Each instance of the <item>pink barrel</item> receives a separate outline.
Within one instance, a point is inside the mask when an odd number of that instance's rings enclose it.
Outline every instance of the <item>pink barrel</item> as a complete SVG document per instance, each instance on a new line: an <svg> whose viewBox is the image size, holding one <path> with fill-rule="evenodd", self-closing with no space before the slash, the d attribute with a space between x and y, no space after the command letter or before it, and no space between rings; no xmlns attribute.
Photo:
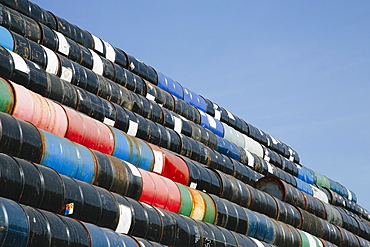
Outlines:
<svg viewBox="0 0 370 247"><path fill-rule="evenodd" d="M83 145L87 147L101 152L110 155L113 153L115 143L113 135L109 127L102 123L82 113L78 112L73 109L64 106L63 107L67 114L68 120L68 128L65 137L72 141Z"/></svg>
<svg viewBox="0 0 370 247"><path fill-rule="evenodd" d="M17 84L12 83L15 93L15 103L14 108L12 114L13 116L33 124L37 127L44 130L52 133L59 136L64 137L66 133L68 124L66 113L61 105L29 90Z"/></svg>

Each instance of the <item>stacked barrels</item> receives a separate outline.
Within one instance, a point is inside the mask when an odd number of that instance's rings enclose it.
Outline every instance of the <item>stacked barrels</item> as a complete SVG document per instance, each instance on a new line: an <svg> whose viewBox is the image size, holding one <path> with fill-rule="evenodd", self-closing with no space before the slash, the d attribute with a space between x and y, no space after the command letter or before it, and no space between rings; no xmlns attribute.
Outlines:
<svg viewBox="0 0 370 247"><path fill-rule="evenodd" d="M0 239L1 245L32 246L292 246L370 246L370 213L358 204L356 194L337 182L302 165L298 153L286 144L257 128L208 99L194 92L131 55L56 15L27 0L0 1L0 136L0 151L1 217L5 233Z"/></svg>

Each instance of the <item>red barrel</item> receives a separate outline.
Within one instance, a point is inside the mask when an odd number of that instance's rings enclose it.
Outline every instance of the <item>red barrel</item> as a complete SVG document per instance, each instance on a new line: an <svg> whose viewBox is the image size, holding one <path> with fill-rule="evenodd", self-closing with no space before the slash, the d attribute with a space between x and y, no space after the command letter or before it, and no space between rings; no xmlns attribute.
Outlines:
<svg viewBox="0 0 370 247"><path fill-rule="evenodd" d="M68 129L65 137L72 141L83 145L89 148L111 155L114 149L115 143L113 135L109 127L102 123L86 115L76 111L68 107L64 107L67 114L68 120Z"/></svg>
<svg viewBox="0 0 370 247"><path fill-rule="evenodd" d="M149 144L153 151L155 155L155 166L154 164L153 172L161 175L172 180L172 181L180 183L186 185L189 183L190 175L189 169L186 163L183 159L176 155L158 147L154 145Z"/></svg>
<svg viewBox="0 0 370 247"><path fill-rule="evenodd" d="M141 195L139 201L147 203L151 205L177 213L179 211L181 204L181 196L180 191L175 183L169 179L161 176L157 174L145 171L146 170L139 169L142 176L143 182L143 187Z"/></svg>
<svg viewBox="0 0 370 247"><path fill-rule="evenodd" d="M52 133L59 136L64 137L67 130L68 123L66 113L60 104L54 102L19 85L14 83L12 83L15 93L15 102L14 109L12 114L13 116L33 124L37 127Z"/></svg>

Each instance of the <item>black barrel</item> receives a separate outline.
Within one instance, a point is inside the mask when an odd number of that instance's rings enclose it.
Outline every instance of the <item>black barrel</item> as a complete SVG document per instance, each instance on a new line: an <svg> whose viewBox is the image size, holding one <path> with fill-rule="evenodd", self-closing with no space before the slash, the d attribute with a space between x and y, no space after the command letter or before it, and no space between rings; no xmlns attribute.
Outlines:
<svg viewBox="0 0 370 247"><path fill-rule="evenodd" d="M264 191L274 196L280 200L287 202L292 205L299 206L297 207L304 208L305 206L305 202L304 197L301 191L297 189L283 181L275 177L269 176L259 180L256 185L256 188L260 190Z"/></svg>
<svg viewBox="0 0 370 247"><path fill-rule="evenodd" d="M156 210L158 210L160 218L161 218L162 225L163 227L162 234L161 238L159 242L162 244L169 246L171 246L174 244L175 240L174 236L175 236L177 229L176 221L168 211L162 209L156 208Z"/></svg>
<svg viewBox="0 0 370 247"><path fill-rule="evenodd" d="M66 82L54 75L47 73L46 78L47 76L47 90L44 96L51 99L56 101L66 106L68 106L76 110L78 98L77 93L75 86L74 86L69 83Z"/></svg>
<svg viewBox="0 0 370 247"><path fill-rule="evenodd" d="M70 246L79 246L83 247L84 246L89 247L90 245L90 239L88 231L86 227L79 221L67 217L59 216L63 222L69 234L69 240Z"/></svg>
<svg viewBox="0 0 370 247"><path fill-rule="evenodd" d="M26 62L29 68L30 72L29 71L30 77L29 82L27 86L24 86L35 92L41 95L45 95L47 91L47 79L45 71L41 68L38 65L26 60Z"/></svg>
<svg viewBox="0 0 370 247"><path fill-rule="evenodd" d="M324 228L319 218L312 214L306 211L299 208L297 209L300 211L302 218L301 225L299 228L302 230L312 234L318 237L322 237L323 236Z"/></svg>
<svg viewBox="0 0 370 247"><path fill-rule="evenodd" d="M216 246L216 240L214 235L213 232L208 225L210 224L201 221L197 221L197 223L199 227L201 234L202 238L203 246Z"/></svg>
<svg viewBox="0 0 370 247"><path fill-rule="evenodd" d="M25 184L23 171L19 165L17 161L10 156L4 154L0 154L0 164L1 178L0 182L2 190L1 191L1 196L7 198L11 199L15 201L19 201L22 195L24 188Z"/></svg>
<svg viewBox="0 0 370 247"><path fill-rule="evenodd" d="M49 232L51 236L50 246L70 246L69 235L69 233L63 222L60 217L59 217L55 214L46 211L42 211L44 218L45 216L45 221L47 221L49 228Z"/></svg>
<svg viewBox="0 0 370 247"><path fill-rule="evenodd" d="M15 118L5 113L0 113L1 135L2 137L0 141L1 146L0 151L16 157L23 158L37 163L41 160L42 143L40 135L36 127L31 124Z"/></svg>
<svg viewBox="0 0 370 247"><path fill-rule="evenodd" d="M224 247L228 246L226 242L226 239L223 233L220 229L220 228L215 225L211 224L207 224L207 225L213 233L214 237L215 246Z"/></svg>
<svg viewBox="0 0 370 247"><path fill-rule="evenodd" d="M79 219L83 212L84 208L84 202L83 193L77 180L71 178L63 175L61 177L63 181L65 187L65 191L63 208L61 213L70 217L77 219Z"/></svg>
<svg viewBox="0 0 370 247"><path fill-rule="evenodd" d="M341 234L337 226L334 225L322 219L320 219L321 223L323 227L322 238L331 242L332 243L338 245L336 246L340 246L341 242Z"/></svg>
<svg viewBox="0 0 370 247"><path fill-rule="evenodd" d="M287 203L274 198L276 201L278 207L277 209L278 211L277 220L285 223L290 225L294 227L298 227L301 223L301 215L298 209L294 206Z"/></svg>
<svg viewBox="0 0 370 247"><path fill-rule="evenodd" d="M272 218L276 219L278 212L276 201L274 200L272 196L264 192L254 188L250 187L251 197L250 199L251 201L249 208L252 210L259 212L268 216Z"/></svg>
<svg viewBox="0 0 370 247"><path fill-rule="evenodd" d="M51 240L51 235L49 222L47 220L44 216L43 213L31 207L22 205L22 207L27 216L29 225L29 235L28 239L27 246L50 246Z"/></svg>
<svg viewBox="0 0 370 247"><path fill-rule="evenodd" d="M152 241L157 242L162 238L163 232L162 222L159 213L155 209L155 208L148 204L140 202L143 207L146 214L148 218L148 230L147 234L145 238Z"/></svg>
<svg viewBox="0 0 370 247"><path fill-rule="evenodd" d="M43 197L41 193L43 188L42 185L43 183L41 175L39 171L36 166L30 162L20 159L15 158L15 159L20 167L24 177L24 185L21 198L19 199L19 203L20 203L34 207L39 208L41 204ZM3 177L3 172L2 175Z"/></svg>
<svg viewBox="0 0 370 247"><path fill-rule="evenodd" d="M14 69L14 63L10 57L10 55L6 48L0 46L0 74L1 76L6 78L10 78L13 73Z"/></svg>

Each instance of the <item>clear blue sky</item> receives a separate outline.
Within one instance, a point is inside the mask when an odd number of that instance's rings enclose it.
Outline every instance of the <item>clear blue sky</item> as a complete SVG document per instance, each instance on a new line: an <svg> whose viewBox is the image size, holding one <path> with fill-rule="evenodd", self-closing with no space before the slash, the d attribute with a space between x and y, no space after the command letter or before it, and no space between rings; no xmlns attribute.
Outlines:
<svg viewBox="0 0 370 247"><path fill-rule="evenodd" d="M370 146L370 81L370 17L370 1L361 0L355 1L277 1L273 0L259 1L236 0L232 1L207 0L167 1L129 1L119 0L91 1L65 0L61 1L37 0L37 4L76 25L107 41L148 64L191 90L208 98L250 123L291 146L299 153L302 164L339 182L356 192L360 205L370 210L370 166L369 162Z"/></svg>

